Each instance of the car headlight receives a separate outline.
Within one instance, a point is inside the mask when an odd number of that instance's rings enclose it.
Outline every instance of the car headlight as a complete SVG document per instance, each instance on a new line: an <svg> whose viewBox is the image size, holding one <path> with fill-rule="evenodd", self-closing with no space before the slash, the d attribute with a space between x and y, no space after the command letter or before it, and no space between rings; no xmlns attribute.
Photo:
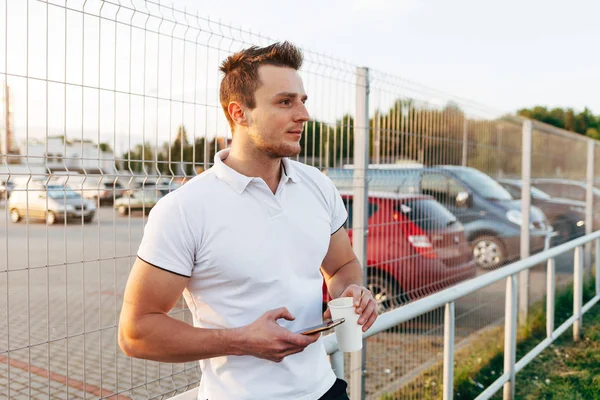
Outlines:
<svg viewBox="0 0 600 400"><path fill-rule="evenodd" d="M522 214L520 211L516 210L510 210L506 213L506 217L509 221L514 223L520 226L522 223Z"/></svg>

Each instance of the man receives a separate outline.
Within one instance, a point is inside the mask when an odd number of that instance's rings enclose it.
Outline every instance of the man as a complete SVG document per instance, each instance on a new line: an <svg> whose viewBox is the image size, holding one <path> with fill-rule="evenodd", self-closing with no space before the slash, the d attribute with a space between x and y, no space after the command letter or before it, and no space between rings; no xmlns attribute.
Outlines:
<svg viewBox="0 0 600 400"><path fill-rule="evenodd" d="M186 362L199 359L202 373L198 399L347 399L345 382L335 379L319 334L305 336L294 332L321 322L321 289L323 276L332 297L354 297L360 324L365 332L376 319L376 304L370 292L363 286L361 269L343 227L347 216L341 197L329 179L316 169L288 159L299 154L303 125L310 119L304 104L307 98L298 70L302 63L302 53L286 41L263 48L251 47L227 58L220 68L225 74L220 87L220 100L233 133L231 148L216 153L214 166L159 201L151 212L125 292L119 327L119 346L129 356L165 362ZM194 327L167 315L182 293L194 318Z"/></svg>

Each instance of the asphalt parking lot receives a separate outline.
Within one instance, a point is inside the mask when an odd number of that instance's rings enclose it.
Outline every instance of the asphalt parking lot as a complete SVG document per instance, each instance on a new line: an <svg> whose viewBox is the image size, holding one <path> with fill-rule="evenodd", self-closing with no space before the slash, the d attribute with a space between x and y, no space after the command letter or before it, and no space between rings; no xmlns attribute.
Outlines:
<svg viewBox="0 0 600 400"><path fill-rule="evenodd" d="M142 236L146 217L141 213L123 217L110 207L101 207L92 224L73 223L48 226L42 222L11 223L6 209L0 204L0 322L0 346L0 394L8 391L9 378L11 382L10 397L71 398L94 397L93 393L119 393L134 386L138 389L124 393L128 396L151 397L198 380L195 364L169 365L130 359L121 353L116 342L116 328L125 284ZM439 319L431 318L422 320L417 329L395 334L394 339L381 337L373 342L369 364L371 369L407 371L418 366L437 354L439 349L424 343L441 332ZM504 314L504 282L499 282L457 301L456 337L460 339L502 318ZM545 270L543 266L532 271L530 285L532 299L542 297L546 286ZM557 276L560 281L568 281L572 273L572 255L566 255L557 260ZM174 311L176 317L192 322L181 300ZM382 387L371 379L366 383L372 387ZM380 373L374 373L386 379L393 377ZM175 373L175 378L160 379ZM394 366L399 364L404 366L399 370Z"/></svg>

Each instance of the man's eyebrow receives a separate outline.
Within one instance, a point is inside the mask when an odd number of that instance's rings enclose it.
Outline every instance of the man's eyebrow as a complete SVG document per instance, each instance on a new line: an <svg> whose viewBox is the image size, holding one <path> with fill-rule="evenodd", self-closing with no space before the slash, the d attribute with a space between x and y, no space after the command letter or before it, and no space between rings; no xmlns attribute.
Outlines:
<svg viewBox="0 0 600 400"><path fill-rule="evenodd" d="M298 93L290 92L280 92L275 95L275 97L283 97L296 98L300 95ZM306 94L305 94L301 96L302 101L306 101L308 97Z"/></svg>

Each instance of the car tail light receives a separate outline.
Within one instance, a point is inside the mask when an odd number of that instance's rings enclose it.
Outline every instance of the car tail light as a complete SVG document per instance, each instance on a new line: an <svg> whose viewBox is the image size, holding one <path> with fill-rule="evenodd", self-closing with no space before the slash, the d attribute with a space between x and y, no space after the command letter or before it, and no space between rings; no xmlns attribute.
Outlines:
<svg viewBox="0 0 600 400"><path fill-rule="evenodd" d="M401 224L404 235L407 237L408 241L419 254L426 258L434 259L438 257L428 237L423 230L410 220L404 219ZM399 213L394 213L394 220L403 220Z"/></svg>

